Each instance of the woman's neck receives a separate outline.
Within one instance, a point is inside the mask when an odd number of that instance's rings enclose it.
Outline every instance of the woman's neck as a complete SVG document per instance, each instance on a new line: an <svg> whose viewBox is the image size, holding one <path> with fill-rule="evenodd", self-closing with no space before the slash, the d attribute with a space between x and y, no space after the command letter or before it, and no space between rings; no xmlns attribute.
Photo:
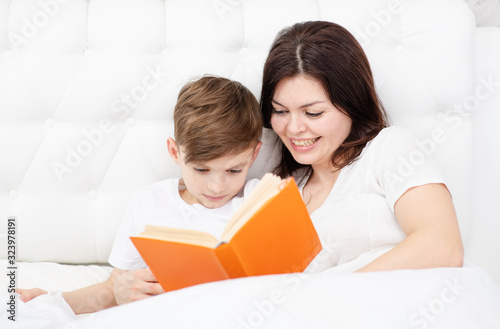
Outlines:
<svg viewBox="0 0 500 329"><path fill-rule="evenodd" d="M336 169L332 168L325 170L316 170L319 168L313 168L312 173L308 180L303 189L303 197L307 207L309 213L311 214L322 205L327 198L336 182L338 177L340 173L340 169Z"/></svg>
<svg viewBox="0 0 500 329"><path fill-rule="evenodd" d="M336 170L338 171L331 171L327 172L323 171L317 172L319 171L313 171L306 185L309 184L315 186L320 189L327 189L328 191L332 189L335 183L336 182L340 172L340 170Z"/></svg>
<svg viewBox="0 0 500 329"><path fill-rule="evenodd" d="M312 178L316 183L319 182L323 183L326 185L333 185L337 178L339 173L340 173L340 169L335 167L330 163L329 165L323 166L312 166L312 173L310 177L309 178L309 182Z"/></svg>

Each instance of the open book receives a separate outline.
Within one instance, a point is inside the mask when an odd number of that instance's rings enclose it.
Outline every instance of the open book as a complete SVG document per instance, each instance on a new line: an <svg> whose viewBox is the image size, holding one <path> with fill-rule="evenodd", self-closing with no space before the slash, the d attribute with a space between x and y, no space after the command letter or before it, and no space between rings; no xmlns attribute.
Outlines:
<svg viewBox="0 0 500 329"><path fill-rule="evenodd" d="M208 233L188 230L155 226L146 226L145 231L138 236L130 237L133 243L165 291L170 291L202 283L240 277L293 272L302 272L322 248L321 244L293 177L284 180L272 174L266 174L230 219L223 233L220 241Z"/></svg>

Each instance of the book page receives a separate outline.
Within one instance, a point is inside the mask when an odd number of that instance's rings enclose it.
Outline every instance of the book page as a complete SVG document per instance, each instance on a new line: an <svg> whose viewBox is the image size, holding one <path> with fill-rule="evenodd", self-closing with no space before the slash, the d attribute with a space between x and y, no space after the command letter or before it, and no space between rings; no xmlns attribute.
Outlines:
<svg viewBox="0 0 500 329"><path fill-rule="evenodd" d="M142 237L167 241L197 245L213 248L220 244L220 241L216 238L208 233L199 231L190 230L158 226L150 225L146 225L144 231L138 236Z"/></svg>
<svg viewBox="0 0 500 329"><path fill-rule="evenodd" d="M280 186L284 180L273 174L267 173L241 205L231 218L222 234L222 241L228 242L241 227L265 204L269 200L278 194L280 190Z"/></svg>

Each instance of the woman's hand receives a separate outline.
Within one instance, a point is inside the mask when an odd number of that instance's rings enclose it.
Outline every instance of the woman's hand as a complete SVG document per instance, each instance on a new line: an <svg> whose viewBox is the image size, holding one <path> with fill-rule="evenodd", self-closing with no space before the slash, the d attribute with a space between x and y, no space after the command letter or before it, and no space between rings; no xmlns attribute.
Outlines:
<svg viewBox="0 0 500 329"><path fill-rule="evenodd" d="M114 296L118 305L119 305L146 298L163 293L164 291L148 267L145 269L140 269L127 271L119 275L115 280L113 287Z"/></svg>
<svg viewBox="0 0 500 329"><path fill-rule="evenodd" d="M20 295L19 299L24 302L27 302L41 295L49 293L47 291L37 288L33 288L31 289L16 289L16 292Z"/></svg>

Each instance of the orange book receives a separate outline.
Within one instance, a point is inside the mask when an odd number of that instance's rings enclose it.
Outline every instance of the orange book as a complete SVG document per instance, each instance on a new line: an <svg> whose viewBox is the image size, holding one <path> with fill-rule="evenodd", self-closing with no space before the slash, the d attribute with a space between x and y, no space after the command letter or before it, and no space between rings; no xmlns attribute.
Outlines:
<svg viewBox="0 0 500 329"><path fill-rule="evenodd" d="M145 231L138 236L130 237L133 243L165 291L169 291L203 283L239 277L296 272L302 272L320 251L322 247L293 177L283 180L273 174L266 174L231 218L224 231L220 241L208 233L196 231L155 226L146 226Z"/></svg>

